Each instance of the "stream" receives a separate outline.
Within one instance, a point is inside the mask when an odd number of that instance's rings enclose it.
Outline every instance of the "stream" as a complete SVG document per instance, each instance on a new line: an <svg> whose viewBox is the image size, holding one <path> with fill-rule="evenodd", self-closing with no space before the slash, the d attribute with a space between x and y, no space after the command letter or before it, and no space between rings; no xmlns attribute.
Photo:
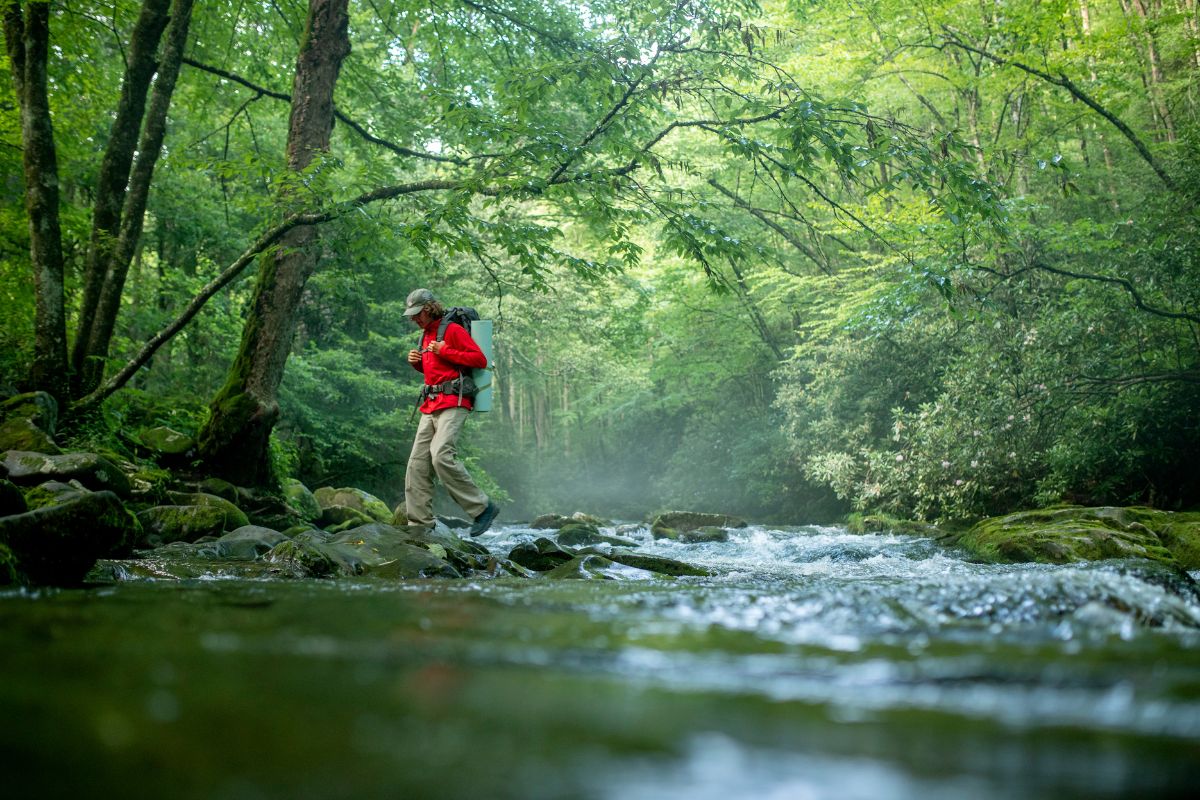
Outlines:
<svg viewBox="0 0 1200 800"><path fill-rule="evenodd" d="M633 570L615 580L291 580L238 576L197 564L187 580L137 579L86 588L0 592L0 742L7 797L352 798L560 798L717 800L795 798L1066 798L1188 796L1200 780L1200 603L1193 586L1126 561L1066 566L973 564L927 539L897 535L853 535L838 527L750 527L719 543L684 544L637 533L644 551L708 567L712 577L664 578ZM498 555L547 532L514 525L498 527L478 540Z"/></svg>

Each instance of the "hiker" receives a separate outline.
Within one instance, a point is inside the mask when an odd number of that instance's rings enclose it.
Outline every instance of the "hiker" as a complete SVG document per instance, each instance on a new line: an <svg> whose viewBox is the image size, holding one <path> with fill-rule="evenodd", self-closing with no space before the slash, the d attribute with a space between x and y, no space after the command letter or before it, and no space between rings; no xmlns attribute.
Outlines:
<svg viewBox="0 0 1200 800"><path fill-rule="evenodd" d="M474 520L469 533L476 537L489 529L500 508L479 489L457 457L456 449L458 436L471 409L474 389L468 370L487 367L487 359L466 329L456 322L441 325L447 311L428 289L416 289L407 296L405 315L423 330L420 348L408 351L408 364L425 375L419 408L421 416L406 469L405 486L405 506L409 524L433 526L433 476L435 472L452 498Z"/></svg>

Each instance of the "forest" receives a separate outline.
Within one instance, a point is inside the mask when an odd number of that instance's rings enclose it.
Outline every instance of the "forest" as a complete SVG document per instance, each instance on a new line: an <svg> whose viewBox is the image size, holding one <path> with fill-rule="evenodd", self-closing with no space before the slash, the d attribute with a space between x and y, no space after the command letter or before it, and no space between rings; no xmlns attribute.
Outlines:
<svg viewBox="0 0 1200 800"><path fill-rule="evenodd" d="M924 520L966 519L1062 501L1192 507L1199 488L1191 457L1198 449L1197 103L1200 42L1195 2L827 2L590 4L586 16L557 3L351 4L347 32L307 28L304 3L146 3L7 3L3 128L4 217L0 224L0 379L11 390L45 389L58 398L71 436L116 447L137 425L166 424L201 439L200 457L212 473L264 485L283 476L352 483L394 501L401 485L416 385L402 358L415 334L398 310L408 290L423 286L496 320L498 408L466 437L469 459L520 516L571 506L618 516L695 503L764 519L832 519L856 509ZM302 109L296 42L328 48L326 106Z"/></svg>
<svg viewBox="0 0 1200 800"><path fill-rule="evenodd" d="M1178 797L1195 794L1200 716L1200 8L1186 0L0 0L0 676L0 747L13 797L416 798L531 800ZM491 409L439 406L467 366L492 380ZM434 298L492 323L437 340Z"/></svg>

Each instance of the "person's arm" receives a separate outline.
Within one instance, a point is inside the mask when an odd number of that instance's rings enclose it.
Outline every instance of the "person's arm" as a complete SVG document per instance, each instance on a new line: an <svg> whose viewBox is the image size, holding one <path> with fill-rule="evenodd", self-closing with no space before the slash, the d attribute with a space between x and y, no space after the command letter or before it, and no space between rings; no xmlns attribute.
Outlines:
<svg viewBox="0 0 1200 800"><path fill-rule="evenodd" d="M444 341L439 345L433 344L434 350L439 356L456 365L469 368L485 368L487 364L487 359L470 335L464 328L456 323L451 323L446 330Z"/></svg>

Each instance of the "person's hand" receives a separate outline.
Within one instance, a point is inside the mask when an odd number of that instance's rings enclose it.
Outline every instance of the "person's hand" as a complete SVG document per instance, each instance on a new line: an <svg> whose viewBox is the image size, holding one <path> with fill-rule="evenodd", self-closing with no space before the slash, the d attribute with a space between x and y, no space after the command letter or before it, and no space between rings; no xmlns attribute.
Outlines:
<svg viewBox="0 0 1200 800"><path fill-rule="evenodd" d="M420 351L413 349L408 352L407 360L410 365L416 365L420 364L422 359Z"/></svg>
<svg viewBox="0 0 1200 800"><path fill-rule="evenodd" d="M441 350L445 347L445 342L436 340L429 345L428 350L436 354L440 354Z"/></svg>

